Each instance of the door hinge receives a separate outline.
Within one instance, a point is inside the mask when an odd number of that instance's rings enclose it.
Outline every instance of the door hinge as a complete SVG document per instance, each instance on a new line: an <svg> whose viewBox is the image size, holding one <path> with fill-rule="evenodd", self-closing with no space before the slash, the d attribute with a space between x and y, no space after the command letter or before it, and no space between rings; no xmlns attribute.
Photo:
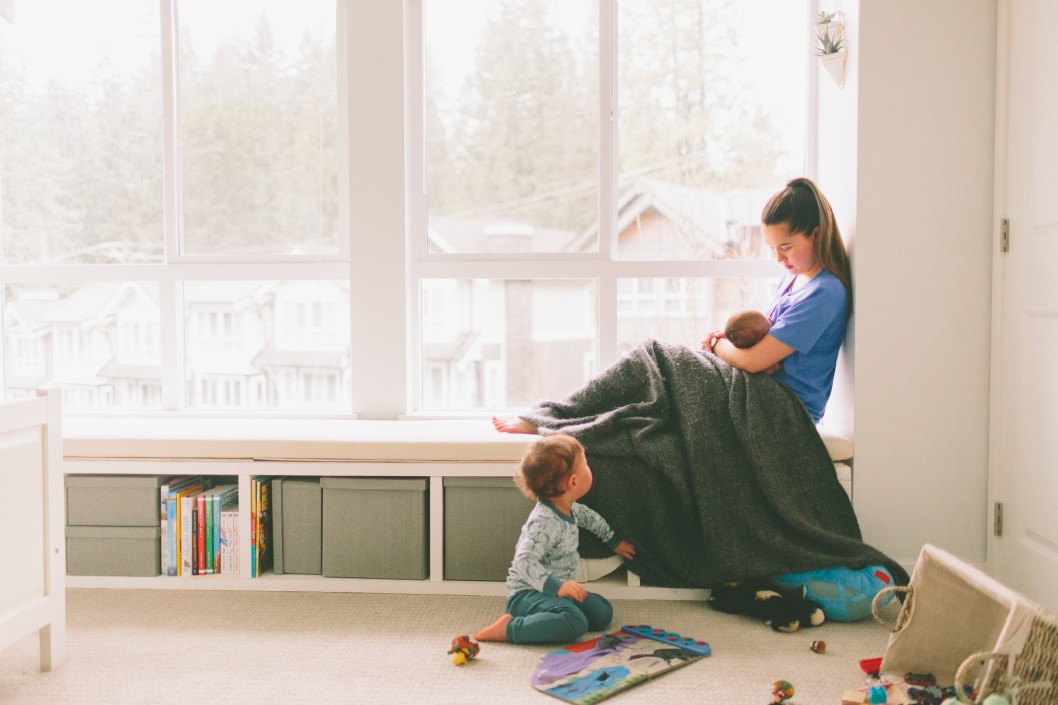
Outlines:
<svg viewBox="0 0 1058 705"><path fill-rule="evenodd" d="M1009 251L1009 219L1003 218L1001 221L1001 226L1000 239L1001 251L1005 253Z"/></svg>
<svg viewBox="0 0 1058 705"><path fill-rule="evenodd" d="M1003 536L1003 504L997 501L994 505L994 511L993 530L994 536L999 537Z"/></svg>

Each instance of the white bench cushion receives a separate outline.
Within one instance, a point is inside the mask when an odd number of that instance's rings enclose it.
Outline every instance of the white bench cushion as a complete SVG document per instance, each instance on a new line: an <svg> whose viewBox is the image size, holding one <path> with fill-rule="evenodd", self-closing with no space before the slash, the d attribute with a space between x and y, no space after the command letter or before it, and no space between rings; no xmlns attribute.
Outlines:
<svg viewBox="0 0 1058 705"><path fill-rule="evenodd" d="M204 419L159 417L135 419L94 418L70 418L64 420L64 455L68 458L179 458L282 460L325 460L395 462L503 462L519 460L526 446L535 436L497 433L488 420L434 420ZM819 429L831 457L835 462L852 458L852 442Z"/></svg>

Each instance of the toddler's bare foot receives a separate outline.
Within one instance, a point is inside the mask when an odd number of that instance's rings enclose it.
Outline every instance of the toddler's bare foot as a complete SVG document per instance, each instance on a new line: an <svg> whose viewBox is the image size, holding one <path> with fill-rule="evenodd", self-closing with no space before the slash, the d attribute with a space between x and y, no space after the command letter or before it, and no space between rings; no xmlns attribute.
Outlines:
<svg viewBox="0 0 1058 705"><path fill-rule="evenodd" d="M509 420L493 417L492 422L496 430L503 433L528 434L537 434L537 427L524 419L518 418Z"/></svg>
<svg viewBox="0 0 1058 705"><path fill-rule="evenodd" d="M485 641L506 642L506 631L507 625L513 617L509 614L504 614L492 624L480 630L474 634L474 639L480 641Z"/></svg>

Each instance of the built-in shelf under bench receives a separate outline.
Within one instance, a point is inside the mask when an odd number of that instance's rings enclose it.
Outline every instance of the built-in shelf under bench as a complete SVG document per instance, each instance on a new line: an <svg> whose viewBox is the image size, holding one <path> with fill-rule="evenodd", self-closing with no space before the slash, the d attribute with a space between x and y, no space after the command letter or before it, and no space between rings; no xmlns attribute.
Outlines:
<svg viewBox="0 0 1058 705"><path fill-rule="evenodd" d="M233 575L127 577L83 575L68 575L68 586L175 589L204 589L505 595L502 575L494 580L446 579L446 571L466 575L467 556L455 554L459 547L449 545L446 567L446 501L463 515L468 504L454 501L467 485L481 485L483 492L502 491L494 478L511 478L531 436L497 433L487 420L214 419L156 417L137 418L68 418L64 422L65 475L177 476L196 475L234 477L239 489L240 573ZM254 579L249 575L250 527L249 497L252 477L420 478L425 491L425 579L352 578L267 573ZM612 571L614 560L583 564L582 579L609 573L593 581L593 590L612 598L704 599L705 590L675 589L639 585L638 577L622 568ZM821 431L842 484L851 495L851 441ZM481 553L511 553L519 518L501 539L504 543ZM447 528L455 536L461 526L453 515ZM478 523L478 531L487 539L496 533Z"/></svg>

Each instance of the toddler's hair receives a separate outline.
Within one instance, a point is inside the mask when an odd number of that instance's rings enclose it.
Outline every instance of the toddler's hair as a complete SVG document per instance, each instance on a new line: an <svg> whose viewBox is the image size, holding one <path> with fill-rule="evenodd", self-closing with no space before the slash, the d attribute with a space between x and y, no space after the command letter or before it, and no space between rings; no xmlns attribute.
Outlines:
<svg viewBox="0 0 1058 705"><path fill-rule="evenodd" d="M549 499L562 494L565 490L565 482L572 472L574 463L580 453L584 452L583 446L574 438L565 434L556 434L543 437L535 441L525 450L520 464L520 468L514 479L516 485L530 500Z"/></svg>

